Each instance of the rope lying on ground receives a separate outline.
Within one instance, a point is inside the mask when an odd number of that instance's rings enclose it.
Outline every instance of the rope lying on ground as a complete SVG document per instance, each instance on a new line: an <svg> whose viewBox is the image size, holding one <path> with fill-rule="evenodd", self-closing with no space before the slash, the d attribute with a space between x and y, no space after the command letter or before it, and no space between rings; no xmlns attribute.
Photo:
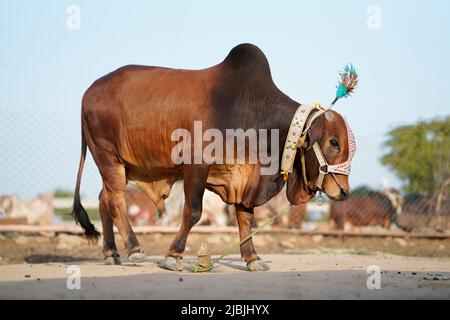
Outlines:
<svg viewBox="0 0 450 320"><path fill-rule="evenodd" d="M217 263L225 257L229 255L242 245L244 243L255 235L268 225L274 224L272 223L284 214L285 214L289 211L290 205L286 207L278 213L271 217L267 219L258 227L254 229L254 231L247 236L238 243L234 245L228 249L220 256L216 259L214 259L211 263L207 264L194 263L192 266L192 272L196 273L197 272L207 272L213 269Z"/></svg>

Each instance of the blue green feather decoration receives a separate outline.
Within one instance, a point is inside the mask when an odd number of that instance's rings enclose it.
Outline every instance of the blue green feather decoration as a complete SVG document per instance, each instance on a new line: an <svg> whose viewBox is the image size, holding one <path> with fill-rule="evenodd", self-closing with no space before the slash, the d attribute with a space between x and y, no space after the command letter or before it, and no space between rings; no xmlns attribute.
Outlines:
<svg viewBox="0 0 450 320"><path fill-rule="evenodd" d="M347 97L348 95L346 88L344 85L339 85L337 88L336 97L340 98Z"/></svg>
<svg viewBox="0 0 450 320"><path fill-rule="evenodd" d="M344 71L339 73L340 76L340 80L336 87L337 89L336 93L336 97L330 106L333 106L338 99L343 98L347 98L353 92L355 88L358 83L358 76L354 67L352 64L350 64L344 67Z"/></svg>

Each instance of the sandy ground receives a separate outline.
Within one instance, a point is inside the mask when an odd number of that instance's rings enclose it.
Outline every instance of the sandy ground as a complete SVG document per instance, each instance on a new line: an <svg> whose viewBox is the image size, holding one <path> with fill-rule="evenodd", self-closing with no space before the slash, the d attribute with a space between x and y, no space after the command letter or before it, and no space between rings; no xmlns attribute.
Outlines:
<svg viewBox="0 0 450 320"><path fill-rule="evenodd" d="M281 253L292 254L321 253L349 253L361 255L369 255L375 252L381 252L404 256L443 258L450 258L450 238L441 239L378 237L341 237L317 235L313 236L303 236L288 234L275 234L262 234L255 236L253 240L258 254L277 254ZM26 236L22 235L4 236L0 235L0 264L37 263L83 261L98 261L102 259L102 240L95 244L90 244L84 239L76 235L60 234L54 237L42 236ZM210 234L190 233L188 240L185 255L195 255L201 243L208 243L210 253L219 255L239 241L238 232L226 234ZM138 238L144 250L147 255L165 255L175 235L171 234L158 234L139 234ZM116 235L116 242L122 257L126 256L120 236ZM238 249L233 253L239 253Z"/></svg>
<svg viewBox="0 0 450 320"><path fill-rule="evenodd" d="M366 256L352 254L334 253L315 254L266 254L261 256L270 266L270 271L253 273L247 271L237 255L224 260L213 272L193 274L188 270L195 257L185 257L185 272L173 272L161 269L157 264L163 260L162 256L149 256L146 262L141 264L124 263L119 266L106 266L99 262L84 262L0 265L0 299L136 299L424 299L450 299L450 258L407 257L381 253ZM381 270L381 289L367 289L368 272L367 267L371 265L379 266ZM81 288L69 290L67 286L69 265L78 265L81 273Z"/></svg>
<svg viewBox="0 0 450 320"><path fill-rule="evenodd" d="M450 239L431 239L380 237L368 237L302 236L286 234L263 234L255 236L254 241L258 253L267 262L271 269L267 272L253 273L247 271L236 250L236 254L225 260L212 273L192 274L189 268L201 243L208 243L211 254L218 255L238 241L238 234L207 234L191 233L187 245L184 272L171 272L158 267L173 238L174 234L143 234L138 237L149 259L143 264L127 263L119 236L117 241L123 262L122 266L106 266L102 264L101 243L91 244L79 236L61 234L54 236L27 236L16 234L0 235L0 299L166 299L382 299L416 299L420 298L439 299L450 299ZM367 285L367 268L370 264L381 268L381 290L368 290ZM81 289L67 290L68 268L71 264L79 266L81 274Z"/></svg>

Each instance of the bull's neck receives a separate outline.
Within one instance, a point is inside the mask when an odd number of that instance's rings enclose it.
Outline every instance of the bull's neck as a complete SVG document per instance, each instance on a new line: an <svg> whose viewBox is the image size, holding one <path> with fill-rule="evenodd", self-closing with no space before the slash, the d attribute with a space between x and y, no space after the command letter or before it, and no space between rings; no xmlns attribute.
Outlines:
<svg viewBox="0 0 450 320"><path fill-rule="evenodd" d="M287 97L279 102L274 108L273 116L270 121L273 127L279 130L279 149L280 159L281 161L282 151L287 138L288 133L291 123L296 111L300 105L299 103Z"/></svg>
<svg viewBox="0 0 450 320"><path fill-rule="evenodd" d="M281 175L280 174L281 159L284 146L293 117L300 104L287 97L275 105L273 105L274 112L270 119L270 122L264 124L266 128L274 128L279 130L278 152L279 166L277 172L270 176L261 177L259 189L263 196L258 198L260 205L264 203L263 199L268 201L282 190L285 184Z"/></svg>

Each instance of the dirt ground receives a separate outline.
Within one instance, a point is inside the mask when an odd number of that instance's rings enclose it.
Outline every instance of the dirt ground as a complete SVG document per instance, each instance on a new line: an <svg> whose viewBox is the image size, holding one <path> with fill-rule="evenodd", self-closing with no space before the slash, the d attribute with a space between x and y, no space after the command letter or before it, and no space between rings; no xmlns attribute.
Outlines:
<svg viewBox="0 0 450 320"><path fill-rule="evenodd" d="M219 254L239 240L236 234L218 234L210 235L192 233L188 240L184 272L171 272L160 268L158 264L163 258L174 234L155 234L138 236L148 257L143 264L128 263L122 251L122 266L106 266L102 264L101 245L89 243L78 236L61 234L55 237L33 236L0 236L0 299L18 298L23 299L200 299L402 299L428 298L433 299L450 299L450 239L435 239L363 237L303 236L284 234L262 234L255 237L254 242L260 257L270 265L270 271L254 273L248 272L237 254L228 257L210 273L195 274L190 272L190 265L196 260L195 253L202 242L207 242L213 255ZM69 265L79 265L81 274L81 289L68 290L66 285ZM370 265L380 266L381 289L368 290L367 279L373 273L366 273Z"/></svg>
<svg viewBox="0 0 450 320"><path fill-rule="evenodd" d="M258 254L279 253L295 254L316 253L349 253L361 255L370 255L377 252L391 253L396 255L420 257L450 257L450 238L440 239L377 237L364 237L360 236L344 237L314 235L316 236L274 233L270 234L260 234L254 237L253 241ZM96 244L90 244L84 239L75 235L60 234L54 237L38 236L10 235L8 236L0 235L0 264L61 262L80 261L97 261L102 260L101 247L101 240ZM221 254L227 249L239 241L237 233L221 234L203 234L194 232L189 235L186 250L186 255L195 255L202 242L207 242L211 254ZM147 255L165 255L175 234L159 234L139 234L138 238L144 250ZM116 242L122 257L126 257L120 237L116 235ZM234 253L239 253L238 248Z"/></svg>

